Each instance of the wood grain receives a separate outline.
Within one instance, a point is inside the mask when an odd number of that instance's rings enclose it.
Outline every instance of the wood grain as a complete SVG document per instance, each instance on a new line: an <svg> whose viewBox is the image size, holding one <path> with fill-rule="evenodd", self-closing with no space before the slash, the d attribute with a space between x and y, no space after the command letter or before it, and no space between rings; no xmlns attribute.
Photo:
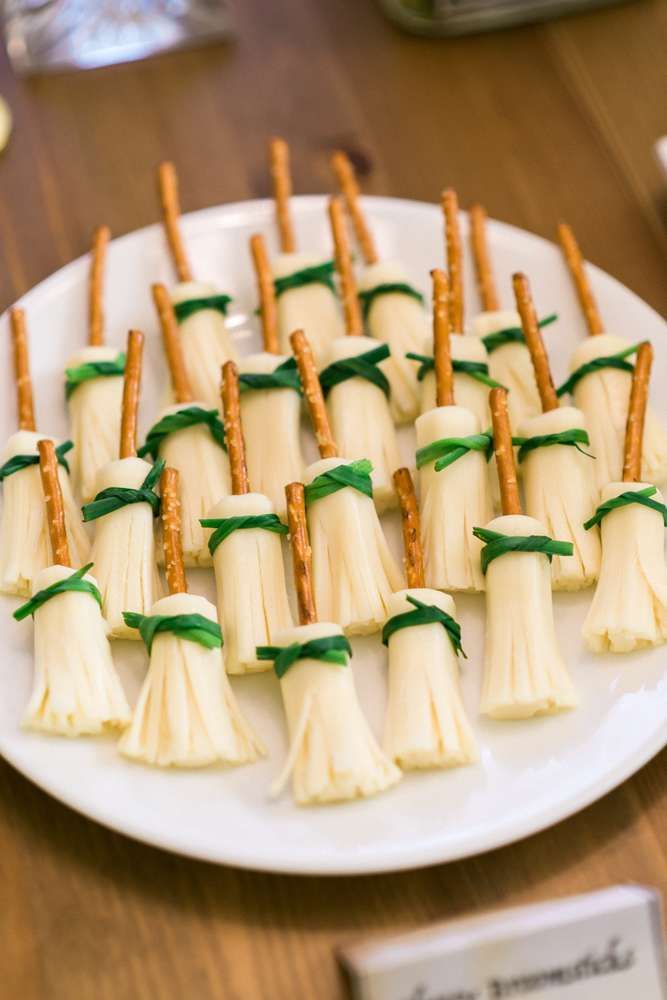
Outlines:
<svg viewBox="0 0 667 1000"><path fill-rule="evenodd" d="M667 45L667 4L650 0L495 34L445 41L409 38L384 21L377 4L304 4L297 0L249 0L235 5L238 41L105 70L17 81L0 53L0 91L11 104L16 128L0 163L0 297L5 307L62 264L87 251L92 228L104 218L118 235L158 221L154 168L165 158L177 162L182 201L189 209L271 193L265 148L270 134L289 139L295 193L331 191L330 153L339 148L351 157L364 192L436 201L443 185L455 187L464 206L482 200L490 215L553 239L560 218L570 221L588 259L608 270L658 309L667 313L667 286L664 282L665 188L652 156L652 144L664 125L664 52ZM667 890L667 750L606 798L568 820L515 846L452 864L389 876L326 879L269 876L193 862L133 842L72 813L0 763L0 938L3 944L2 994L27 1000L194 998L201 1000L337 1000L343 994L332 956L333 945L354 936L419 927L430 921L590 890L618 882L640 882ZM510 305L509 270L496 275L502 303ZM4 337L5 367L11 365L9 336Z"/></svg>

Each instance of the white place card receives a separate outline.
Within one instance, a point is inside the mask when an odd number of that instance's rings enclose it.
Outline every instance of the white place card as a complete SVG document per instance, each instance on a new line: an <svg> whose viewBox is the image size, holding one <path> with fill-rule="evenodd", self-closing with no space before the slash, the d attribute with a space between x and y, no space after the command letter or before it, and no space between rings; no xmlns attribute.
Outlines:
<svg viewBox="0 0 667 1000"><path fill-rule="evenodd" d="M667 1000L660 898L657 892L640 886L620 886L589 894L504 910L441 924L420 931L343 946L336 953L355 1000Z"/></svg>

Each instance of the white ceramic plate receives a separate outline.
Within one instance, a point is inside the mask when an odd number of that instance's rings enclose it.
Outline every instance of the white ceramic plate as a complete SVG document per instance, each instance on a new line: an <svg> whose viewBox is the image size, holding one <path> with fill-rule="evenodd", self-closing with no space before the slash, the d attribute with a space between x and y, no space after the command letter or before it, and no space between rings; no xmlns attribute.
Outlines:
<svg viewBox="0 0 667 1000"><path fill-rule="evenodd" d="M326 874L388 871L446 861L501 846L556 822L593 801L633 773L666 743L667 687L663 649L619 657L592 657L581 647L580 628L591 593L555 596L558 633L581 698L580 709L562 716L516 723L482 721L477 716L483 643L484 601L470 597L456 601L468 658L462 668L465 703L475 726L482 754L479 765L454 771L407 774L397 788L372 800L313 809L295 808L288 792L277 803L268 799L268 786L285 759L286 737L277 681L270 673L232 681L245 712L269 748L268 760L236 770L162 771L125 762L110 740L46 738L22 732L18 725L29 694L32 671L32 623L15 624L10 615L17 602L0 599L3 652L0 664L0 751L17 769L61 801L116 830L163 848L216 862L274 871ZM64 361L84 338L87 261L81 258L58 272L26 296L39 427L52 434L67 435L61 376ZM121 238L111 245L107 287L108 339L120 347L131 325L147 331L147 342L141 429L148 427L164 392L165 368L149 293L152 280L172 280L161 231L157 226ZM258 345L257 331L249 332L255 299L247 242L251 233L261 229L273 239L272 206L264 201L210 209L185 217L183 225L197 275L235 293L239 345L243 351ZM539 313L559 312L560 320L547 334L556 378L564 377L568 355L585 332L558 251L550 243L506 225L490 224L492 252L505 303L511 304L510 273L518 268L529 273ZM443 260L441 215L433 205L370 197L364 201L383 256L405 260L415 285L427 291L429 268ZM591 267L591 279L609 329L634 339L651 338L656 351L653 394L658 411L667 418L667 343L664 323L650 308L612 278ZM380 735L385 703L385 655L377 636L354 641L354 671L361 700L376 733ZM323 197L295 198L294 209L300 246L330 252ZM117 643L114 655L130 698L135 698L147 662L140 643ZM0 335L4 371L0 405L0 436L4 439L16 428L6 317ZM191 573L191 588L213 596L212 576ZM478 308L469 265L466 270L468 311ZM407 461L413 448L412 432L405 431L401 443ZM390 517L386 528L398 551L398 526Z"/></svg>

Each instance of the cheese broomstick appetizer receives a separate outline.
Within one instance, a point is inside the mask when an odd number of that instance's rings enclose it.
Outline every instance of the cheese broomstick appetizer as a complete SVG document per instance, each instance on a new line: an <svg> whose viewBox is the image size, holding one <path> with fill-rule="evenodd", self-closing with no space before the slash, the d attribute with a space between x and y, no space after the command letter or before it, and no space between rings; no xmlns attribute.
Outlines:
<svg viewBox="0 0 667 1000"><path fill-rule="evenodd" d="M462 405L456 405L456 381L453 373L450 346L456 338L450 337L447 278L443 270L432 271L433 285L433 325L434 329L436 406L416 420L417 451L416 460L420 482L422 538L425 560L425 578L427 587L442 590L479 591L484 590L484 578L480 565L480 545L471 532L473 527L490 519L493 513L487 461L492 447L491 435L483 430L475 413Z"/></svg>
<svg viewBox="0 0 667 1000"><path fill-rule="evenodd" d="M652 345L643 342L638 349L632 383L625 438L622 482L610 482L602 489L600 506L585 526L593 531L600 524L602 544L602 561L599 579L592 603L583 627L583 635L588 647L595 652L626 652L663 643L667 637L667 572L664 554L664 528L667 523L667 511L661 494L654 485L641 481L642 441L646 441L644 422L652 357Z"/></svg>
<svg viewBox="0 0 667 1000"><path fill-rule="evenodd" d="M471 334L481 339L487 349L489 369L491 377L509 390L508 403L511 426L514 432L524 419L538 415L542 411L530 357L523 335L520 316L515 310L501 310L488 248L486 229L487 211L480 205L473 205L469 211L470 236L477 283L483 311L474 317L471 324ZM557 319L556 315L552 314L539 321L539 326L544 327Z"/></svg>
<svg viewBox="0 0 667 1000"><path fill-rule="evenodd" d="M349 800L379 793L397 782L402 774L378 746L359 704L349 661L352 650L338 623L318 622L312 582L311 552L308 539L303 484L295 483L287 486L287 508L300 624L278 634L275 645L257 648L257 656L272 663L279 679L289 734L289 750L284 767L271 789L273 795L279 795L291 775L294 799L300 805Z"/></svg>
<svg viewBox="0 0 667 1000"><path fill-rule="evenodd" d="M368 459L372 465L373 496L378 510L382 511L397 503L391 475L400 463L396 434L389 406L390 386L382 364L389 356L389 347L363 335L361 314L352 267L342 207L338 199L332 198L329 209L347 335L332 342L327 353L327 364L320 373L320 383L325 396L334 439L342 457L351 460Z"/></svg>
<svg viewBox="0 0 667 1000"><path fill-rule="evenodd" d="M625 431L632 374L631 356L637 351L637 346L618 336L606 333L586 274L583 260L572 230L565 224L560 224L558 234L565 260L571 275L589 335L574 352L570 363L571 377L558 389L559 397L567 392L573 394L576 405L585 413L596 462L597 485L601 489L621 478ZM667 435L657 418L648 407L644 427L642 478L648 482L663 482L667 477Z"/></svg>
<svg viewBox="0 0 667 1000"><path fill-rule="evenodd" d="M401 575L387 544L372 497L371 463L364 459L353 462L341 460L332 434L325 403L309 343L302 330L292 333L291 340L321 458L305 470L309 535L312 543L315 598L320 614L328 621L335 621L349 634L371 633L381 628L387 616L391 594L402 586Z"/></svg>
<svg viewBox="0 0 667 1000"><path fill-rule="evenodd" d="M539 415L525 418L519 428L518 462L522 464L525 499L527 513L542 523L550 536L573 542L573 556L554 555L551 564L553 589L575 590L587 587L597 579L600 566L600 543L598 529L586 530L584 524L594 513L598 492L595 481L595 459L583 449L590 446L584 413L573 407L561 407L552 379L548 359L538 325L527 278L521 274L514 274L513 285L524 336L534 370L542 411Z"/></svg>
<svg viewBox="0 0 667 1000"><path fill-rule="evenodd" d="M119 743L119 750L130 758L157 766L198 767L218 762L234 765L255 761L265 751L240 711L225 672L223 657L223 640L215 607L203 597L188 593L181 544L181 519L177 470L166 467L161 476L161 514L165 569L169 594L155 602L148 616L132 613L125 613L126 624L138 630L149 652L150 663L130 725Z"/></svg>
<svg viewBox="0 0 667 1000"><path fill-rule="evenodd" d="M73 572L66 530L66 521L55 446L50 439L38 441L39 463L53 563L35 575L32 598L13 614L19 622L31 614L34 619L34 674L32 691L22 723L23 727L57 735L72 736L98 734L123 728L130 721L130 711L113 663L107 633L107 625L102 616L101 597L96 581L88 572L92 563Z"/></svg>
<svg viewBox="0 0 667 1000"><path fill-rule="evenodd" d="M444 216L447 253L447 268L449 283L449 316L451 333L451 353L454 376L454 393L459 404L475 414L481 427L487 427L489 422L488 389L498 384L489 375L487 348L478 337L463 336L464 303L463 298L463 258L458 213L458 200L454 190L447 190L442 193L441 202ZM409 355L422 363L417 376L422 385L421 414L431 410L435 405L436 392L433 365L432 344L428 341L425 345L426 355Z"/></svg>
<svg viewBox="0 0 667 1000"><path fill-rule="evenodd" d="M219 402L219 374L222 364L229 359L236 359L237 353L225 323L226 312L232 297L222 293L212 283L195 281L184 247L179 226L179 209L177 177L173 163L163 162L158 169L158 185L166 237L179 283L172 290L171 295L183 345L187 373L194 397L210 407L216 407Z"/></svg>
<svg viewBox="0 0 667 1000"><path fill-rule="evenodd" d="M419 411L419 386L414 365L406 356L409 351L421 351L428 331L428 321L421 293L410 284L402 264L397 262L381 260L378 256L373 237L359 202L359 190L352 164L345 152L334 152L331 162L353 224L357 242L366 265L360 280L360 297L364 317L370 336L388 344L391 353L383 367L390 384L390 404L394 420L398 423L413 422Z"/></svg>
<svg viewBox="0 0 667 1000"><path fill-rule="evenodd" d="M541 714L549 714L575 707L577 698L559 649L554 626L549 559L554 555L567 555L573 550L570 542L556 541L548 537L542 522L522 514L509 421L506 390L497 387L490 395L494 442L501 496L502 514L483 528L475 527L475 534L485 543L481 553L482 569L486 576L486 634L481 712L496 719L519 719Z"/></svg>
<svg viewBox="0 0 667 1000"><path fill-rule="evenodd" d="M38 442L46 436L36 432L36 426L24 310L15 306L10 312L10 325L12 341L14 371L17 393L18 429L7 441L0 459L0 480L3 484L4 494L0 526L0 592L28 597L37 574L53 562L40 482ZM72 560L75 566L81 566L88 558L90 547L88 536L82 522L79 508L74 499L69 479L66 456L73 442L64 442L57 447L56 454Z"/></svg>
<svg viewBox="0 0 667 1000"><path fill-rule="evenodd" d="M279 354L276 299L264 238L258 234L251 236L250 245L259 291L263 352L243 357L239 364L240 372L241 410L249 480L258 491L269 498L279 516L285 517L285 484L302 477L304 465L300 440L300 425L301 405L299 377L293 356Z"/></svg>
<svg viewBox="0 0 667 1000"><path fill-rule="evenodd" d="M336 296L334 280L334 264L332 260L323 260L315 255L298 253L289 204L292 191L289 161L289 148L282 138L272 138L269 145L269 157L278 232L281 252L273 262L274 285L277 304L280 351L289 355L289 336L294 329L303 328L309 337L318 364L322 363L331 342L344 333Z"/></svg>
<svg viewBox="0 0 667 1000"><path fill-rule="evenodd" d="M201 522L205 528L214 529L208 541L216 576L218 610L226 645L226 669L231 675L268 670L267 664L257 660L255 647L272 642L277 632L290 626L292 621L287 598L281 539L288 529L279 519L270 498L257 492L250 492L241 419L238 370L233 362L227 362L222 371L222 404L230 463L232 493L219 501Z"/></svg>
<svg viewBox="0 0 667 1000"><path fill-rule="evenodd" d="M230 492L229 462L227 458L224 429L218 410L194 401L173 309L167 290L163 285L157 284L151 289L159 319L175 403L162 411L158 420L148 433L145 443L137 452L140 457L151 456L154 462L160 459L179 472L182 545L185 562L187 566L209 566L213 563L208 548L208 533L199 522L217 501Z"/></svg>
<svg viewBox="0 0 667 1000"><path fill-rule="evenodd" d="M475 741L461 698L458 655L462 654L460 626L456 620L455 603L450 595L425 587L424 565L420 536L419 514L409 469L401 467L394 475L402 516L407 588L391 595L390 615L383 629L382 640L388 647L388 703L385 725L384 748L388 756L404 769L431 767L452 767L470 763L477 759Z"/></svg>
<svg viewBox="0 0 667 1000"><path fill-rule="evenodd" d="M120 426L125 355L117 350L104 344L103 282L106 253L110 235L108 227L100 226L95 230L91 255L89 286L89 314L88 345L78 351L69 359L66 370L65 392L68 403L74 449L72 459L72 477L75 490L83 503L88 502L95 493L96 479L99 469L117 457Z"/></svg>
<svg viewBox="0 0 667 1000"><path fill-rule="evenodd" d="M103 611L113 638L139 638L138 633L126 625L123 614L126 610L147 615L162 590L157 572L153 520L159 509L159 498L155 490L164 462L160 461L153 465L138 457L136 452L137 416L141 377L143 334L133 329L128 335L119 450L119 458L109 463L99 471L97 482L98 491L93 501L83 507L84 521L96 521L92 557L102 598Z"/></svg>

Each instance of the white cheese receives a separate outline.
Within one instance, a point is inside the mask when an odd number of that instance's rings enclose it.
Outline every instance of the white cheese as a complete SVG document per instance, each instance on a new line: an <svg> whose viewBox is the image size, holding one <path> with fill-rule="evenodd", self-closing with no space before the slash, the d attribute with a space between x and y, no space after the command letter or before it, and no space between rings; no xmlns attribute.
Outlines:
<svg viewBox="0 0 667 1000"><path fill-rule="evenodd" d="M264 753L264 749L241 712L224 669L223 652L220 648L208 648L170 632L162 632L154 636L149 666L130 725L119 743L120 752L131 758L156 766L199 767L219 762L235 765L251 762ZM203 597L192 594L178 593L160 599L152 606L151 615L182 615L197 614L217 622L217 614L213 605Z"/></svg>
<svg viewBox="0 0 667 1000"><path fill-rule="evenodd" d="M448 768L468 764L478 759L475 741L461 697L458 658L448 634L439 622L402 628L391 635L388 644L388 701L383 744L386 754L403 769L434 767ZM449 595L427 588L413 588L392 594L389 609L389 617L414 611L415 607L406 598L411 595L426 605L434 605L455 619L456 613L454 601Z"/></svg>
<svg viewBox="0 0 667 1000"><path fill-rule="evenodd" d="M583 629L583 636L588 647L595 652L623 652L663 643L667 637L667 573L664 554L664 522L660 513L638 504L630 504L609 512L601 521L602 561L599 580ZM626 492L638 491L647 487L648 483L613 482L602 490L601 503ZM663 503L663 496L657 491L651 498Z"/></svg>

